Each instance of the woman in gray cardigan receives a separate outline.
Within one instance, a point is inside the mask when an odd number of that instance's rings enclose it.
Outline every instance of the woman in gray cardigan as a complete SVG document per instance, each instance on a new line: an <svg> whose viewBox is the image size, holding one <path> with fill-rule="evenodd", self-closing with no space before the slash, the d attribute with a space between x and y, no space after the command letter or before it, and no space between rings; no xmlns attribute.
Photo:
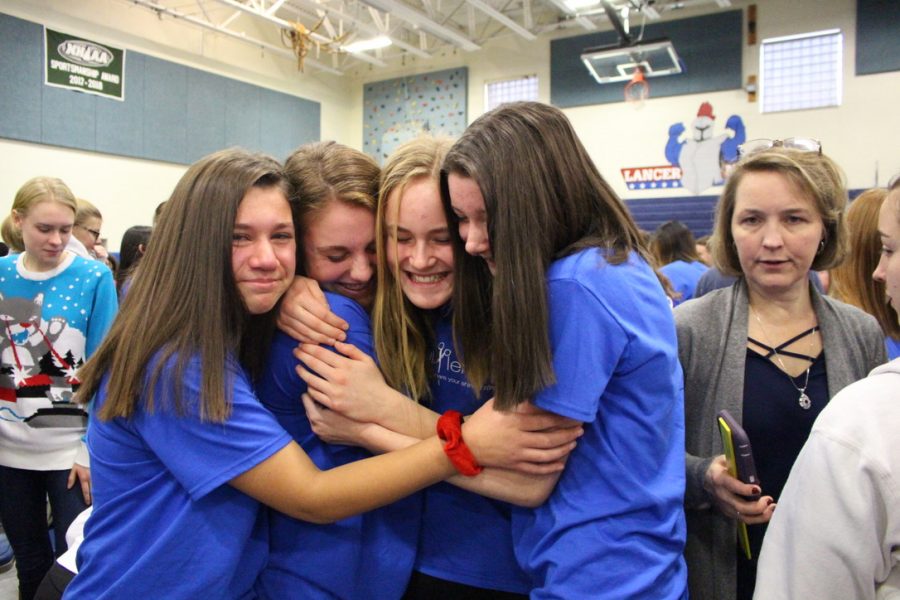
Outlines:
<svg viewBox="0 0 900 600"><path fill-rule="evenodd" d="M883 337L875 319L858 309L820 295L808 282L807 271L826 269L838 264L847 252L843 221L846 193L838 167L820 151L817 141L804 148L791 147L792 142L775 141L766 149L745 156L729 179L718 206L712 248L717 268L740 279L732 286L686 303L675 310L680 356L685 378L687 559L692 600L730 600L752 598L758 550L784 481L818 414L833 395L886 360ZM744 426L753 446L760 485L745 484L728 475L716 419L717 412L725 408ZM736 520L747 523L754 557L750 561L737 549Z"/></svg>

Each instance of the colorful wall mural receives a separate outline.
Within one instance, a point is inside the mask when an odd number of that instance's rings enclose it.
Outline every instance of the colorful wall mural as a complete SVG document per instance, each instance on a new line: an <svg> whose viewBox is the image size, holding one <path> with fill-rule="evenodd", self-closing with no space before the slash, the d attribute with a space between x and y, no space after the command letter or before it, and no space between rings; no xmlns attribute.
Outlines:
<svg viewBox="0 0 900 600"><path fill-rule="evenodd" d="M363 131L364 151L381 163L400 145L424 132L437 135L459 136L467 126L467 68L463 67L364 84Z"/></svg>

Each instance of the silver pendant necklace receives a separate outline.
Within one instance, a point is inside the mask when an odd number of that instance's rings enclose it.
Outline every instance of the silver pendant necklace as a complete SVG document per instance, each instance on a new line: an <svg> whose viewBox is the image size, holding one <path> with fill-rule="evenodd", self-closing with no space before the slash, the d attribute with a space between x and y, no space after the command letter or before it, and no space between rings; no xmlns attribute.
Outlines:
<svg viewBox="0 0 900 600"><path fill-rule="evenodd" d="M770 347L773 354L781 369L788 378L791 384L799 394L798 405L804 410L809 410L812 405L811 398L805 393L809 383L809 377L812 364L806 369L804 383L802 387L798 387L794 379L787 370L782 360L775 347L770 340L761 320L750 305L750 311L759 325L762 333ZM810 348L814 348L814 334L811 334Z"/></svg>

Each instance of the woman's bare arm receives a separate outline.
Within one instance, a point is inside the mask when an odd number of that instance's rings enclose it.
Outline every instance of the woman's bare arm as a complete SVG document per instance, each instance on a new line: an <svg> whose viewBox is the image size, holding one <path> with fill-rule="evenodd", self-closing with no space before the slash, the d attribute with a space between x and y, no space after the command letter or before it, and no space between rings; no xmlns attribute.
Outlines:
<svg viewBox="0 0 900 600"><path fill-rule="evenodd" d="M570 452L574 449L579 429L554 431L541 442L551 447L542 457L549 462L527 464L528 471L491 467L485 469L475 477L456 475L447 481L453 485L480 495L526 507L539 506L549 497L564 467ZM317 403L306 393L303 400L310 423L317 436L327 442L362 446L374 453L388 452L415 444L420 440L410 436L391 431L379 425L354 421Z"/></svg>
<svg viewBox="0 0 900 600"><path fill-rule="evenodd" d="M328 523L393 502L429 485L450 477L456 472L443 450L442 442L435 435L406 448L343 465L327 471L319 471L300 446L293 441L261 463L230 481L231 485L263 503L292 517L318 523ZM519 438L533 436L532 432L519 432L510 420L488 403L473 414L462 426L463 437L480 465L494 466L505 462L509 444L520 445ZM537 462L549 463L555 451L549 450Z"/></svg>

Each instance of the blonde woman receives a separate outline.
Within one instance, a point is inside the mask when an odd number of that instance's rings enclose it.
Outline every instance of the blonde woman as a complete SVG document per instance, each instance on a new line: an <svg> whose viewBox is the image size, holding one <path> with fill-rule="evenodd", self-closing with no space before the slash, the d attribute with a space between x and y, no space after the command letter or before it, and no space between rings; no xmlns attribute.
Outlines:
<svg viewBox="0 0 900 600"><path fill-rule="evenodd" d="M731 287L717 290L675 309L680 358L684 373L686 429L686 508L688 524L687 556L691 599L702 600L748 600L753 594L759 548L787 476L817 416L835 394L886 360L884 341L876 320L861 310L820 294L808 279L809 269L824 270L840 264L847 252L847 233L843 222L846 193L840 168L822 152L818 141L763 140L761 150L747 151L729 178L718 205L712 242L715 264L724 273L739 278ZM726 409L742 424L751 441L760 485L746 484L729 475L716 422L717 411ZM752 559L737 551L736 524L739 520L748 526Z"/></svg>

